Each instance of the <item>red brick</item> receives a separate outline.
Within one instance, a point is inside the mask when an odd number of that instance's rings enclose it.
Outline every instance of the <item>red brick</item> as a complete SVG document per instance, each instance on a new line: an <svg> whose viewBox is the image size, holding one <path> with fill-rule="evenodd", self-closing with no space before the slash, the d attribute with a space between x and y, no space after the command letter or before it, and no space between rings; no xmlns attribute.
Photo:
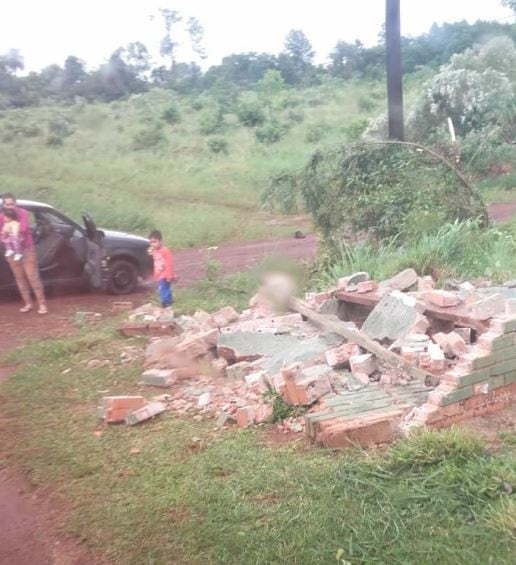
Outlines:
<svg viewBox="0 0 516 565"><path fill-rule="evenodd" d="M456 306L461 303L461 299L455 294L446 291L440 290L434 290L426 293L425 298L430 302L440 307L449 307Z"/></svg>
<svg viewBox="0 0 516 565"><path fill-rule="evenodd" d="M238 408L236 412L236 419L238 427L247 427L253 424L255 420L255 410L254 406L249 405L244 407Z"/></svg>
<svg viewBox="0 0 516 565"><path fill-rule="evenodd" d="M326 351L325 354L327 364L331 367L336 367L347 364L349 361L350 357L360 355L360 349L358 345L354 343L345 343L338 347L333 348Z"/></svg>
<svg viewBox="0 0 516 565"><path fill-rule="evenodd" d="M367 280L369 281L364 281L357 283L357 292L359 293L363 293L372 292L378 289L379 285L377 281L373 280Z"/></svg>

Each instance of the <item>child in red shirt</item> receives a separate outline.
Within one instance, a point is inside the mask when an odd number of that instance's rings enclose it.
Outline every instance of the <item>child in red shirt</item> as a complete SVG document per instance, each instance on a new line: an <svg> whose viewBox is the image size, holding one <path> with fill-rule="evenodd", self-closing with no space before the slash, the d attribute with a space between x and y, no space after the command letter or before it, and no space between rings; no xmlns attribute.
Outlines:
<svg viewBox="0 0 516 565"><path fill-rule="evenodd" d="M150 246L149 253L152 255L154 264L154 279L158 284L158 294L160 299L161 307L164 308L170 307L174 302L171 284L175 277L173 256L170 250L162 244L162 233L158 230L154 230L149 234Z"/></svg>

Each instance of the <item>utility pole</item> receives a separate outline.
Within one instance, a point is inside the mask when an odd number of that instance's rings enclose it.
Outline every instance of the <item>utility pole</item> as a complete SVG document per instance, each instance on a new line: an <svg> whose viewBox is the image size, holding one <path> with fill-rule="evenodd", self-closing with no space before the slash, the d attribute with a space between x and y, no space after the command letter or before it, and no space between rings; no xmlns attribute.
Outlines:
<svg viewBox="0 0 516 565"><path fill-rule="evenodd" d="M403 110L403 98L401 56L400 10L400 0L386 0L386 16L385 29L386 51L387 88L388 102L388 135L389 139L403 141L404 137Z"/></svg>

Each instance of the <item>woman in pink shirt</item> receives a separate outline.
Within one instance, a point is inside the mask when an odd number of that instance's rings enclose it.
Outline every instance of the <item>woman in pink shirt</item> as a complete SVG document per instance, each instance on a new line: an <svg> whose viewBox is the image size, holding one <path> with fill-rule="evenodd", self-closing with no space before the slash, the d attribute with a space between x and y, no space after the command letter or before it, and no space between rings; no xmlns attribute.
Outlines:
<svg viewBox="0 0 516 565"><path fill-rule="evenodd" d="M6 258L13 274L20 294L24 302L24 306L19 311L28 312L33 309L31 288L38 304L38 314L44 314L48 313L43 287L40 278L36 254L29 221L30 217L29 212L22 208L16 206L16 197L11 193L5 193L2 198L2 211L0 215L0 233L3 233L4 225L16 218L19 224L18 234L21 258L14 254L8 254Z"/></svg>

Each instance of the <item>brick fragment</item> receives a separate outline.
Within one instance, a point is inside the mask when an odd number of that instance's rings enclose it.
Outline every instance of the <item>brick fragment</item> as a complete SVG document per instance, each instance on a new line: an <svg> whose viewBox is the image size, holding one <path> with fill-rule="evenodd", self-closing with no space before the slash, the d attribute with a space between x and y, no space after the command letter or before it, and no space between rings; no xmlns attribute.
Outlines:
<svg viewBox="0 0 516 565"><path fill-rule="evenodd" d="M456 306L461 303L461 299L457 295L447 291L441 290L434 290L426 293L425 297L431 303L443 308Z"/></svg>
<svg viewBox="0 0 516 565"><path fill-rule="evenodd" d="M99 409L99 416L105 419L106 423L112 423L123 422L128 414L132 411L141 408L145 403L144 397L140 396L110 396L108 397L103 397L101 406Z"/></svg>
<svg viewBox="0 0 516 565"><path fill-rule="evenodd" d="M366 293L374 291L378 289L379 285L377 281L373 280L370 280L366 281L362 281L357 283L357 293Z"/></svg>
<svg viewBox="0 0 516 565"><path fill-rule="evenodd" d="M293 405L310 405L327 393L331 392L332 388L327 373L317 374L310 374L308 370L304 373L300 365L296 364L284 368L281 372L285 384L283 390L283 398L286 403Z"/></svg>
<svg viewBox="0 0 516 565"><path fill-rule="evenodd" d="M472 329L468 327L456 327L454 331L459 335L460 335L466 344L471 344L472 338Z"/></svg>
<svg viewBox="0 0 516 565"><path fill-rule="evenodd" d="M143 373L142 378L143 384L151 386L164 387L169 387L177 381L177 380L173 373L173 370L167 369L151 369Z"/></svg>
<svg viewBox="0 0 516 565"><path fill-rule="evenodd" d="M325 352L325 356L327 364L331 367L337 367L345 365L349 362L350 357L360 355L360 349L358 345L354 343L345 343L337 347L330 349Z"/></svg>
<svg viewBox="0 0 516 565"><path fill-rule="evenodd" d="M350 364L351 370L353 374L358 373L370 375L377 369L376 358L371 354L364 354L350 357Z"/></svg>
<svg viewBox="0 0 516 565"><path fill-rule="evenodd" d="M247 406L241 407L237 409L235 417L236 417L237 425L240 427L247 427L253 424L255 420L255 408L251 404Z"/></svg>
<svg viewBox="0 0 516 565"><path fill-rule="evenodd" d="M430 371L437 373L444 371L445 367L445 357L443 352L441 348L438 344L434 343L430 343L428 347L428 352L430 356Z"/></svg>
<svg viewBox="0 0 516 565"><path fill-rule="evenodd" d="M134 425L141 422L149 419L165 411L166 407L164 403L160 402L152 402L128 414L125 419L125 423L128 425Z"/></svg>
<svg viewBox="0 0 516 565"><path fill-rule="evenodd" d="M239 320L239 315L237 311L231 306L227 306L219 310L211 315L211 319L215 327L220 328L228 325Z"/></svg>

